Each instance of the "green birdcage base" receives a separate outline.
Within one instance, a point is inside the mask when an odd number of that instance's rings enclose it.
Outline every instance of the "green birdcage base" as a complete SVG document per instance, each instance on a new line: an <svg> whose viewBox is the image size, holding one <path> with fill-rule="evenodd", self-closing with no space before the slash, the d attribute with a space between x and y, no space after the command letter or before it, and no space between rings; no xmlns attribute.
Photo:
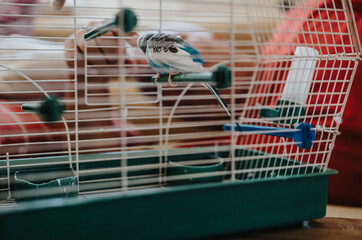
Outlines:
<svg viewBox="0 0 362 240"><path fill-rule="evenodd" d="M33 201L23 203L21 208L4 209L0 211L0 238L5 240L18 239L173 239L199 238L284 225L323 217L326 212L328 181L329 175L337 173L331 169L324 172L317 168L309 167L292 160L272 157L259 152L248 150L242 150L242 156L253 156L254 160L246 161L241 165L236 165L238 169L262 168L272 164L276 164L300 166L299 172L297 168L285 168L278 177L268 177L274 175L273 168L262 171L240 173L236 175L239 180L233 181L227 179L231 176L226 176L223 181L217 181L206 183L187 184L179 186L170 186L99 195L91 198L81 196L77 198L61 198ZM222 151L215 153L212 147L188 149L189 154L182 154L183 149L169 149L169 161L176 161L180 159L208 159L216 154L217 158L224 158L224 168L231 168L226 160L230 152L221 147ZM128 153L134 163L141 165L159 162L158 150L152 150L135 153ZM79 164L84 169L90 169L101 166L106 167L104 162L96 162L96 160L108 157L112 159L121 153L81 155L79 160L94 159L93 165ZM43 162L62 161L67 162L67 157L13 160L12 165L20 164L25 161ZM149 174L151 170L138 170L130 172L130 176L139 176ZM108 167L113 166L117 163L110 160ZM81 181L90 177L79 175ZM114 175L103 175L98 177L114 177ZM150 157L154 153L154 157L142 158L142 154ZM87 187L81 185L80 189Z"/></svg>

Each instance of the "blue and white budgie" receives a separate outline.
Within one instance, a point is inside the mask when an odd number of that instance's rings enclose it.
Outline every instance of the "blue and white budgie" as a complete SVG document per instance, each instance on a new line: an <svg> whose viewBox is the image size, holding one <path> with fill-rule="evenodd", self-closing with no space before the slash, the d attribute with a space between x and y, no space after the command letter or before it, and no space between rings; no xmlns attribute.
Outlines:
<svg viewBox="0 0 362 240"><path fill-rule="evenodd" d="M168 81L172 86L172 76L182 73L192 73L205 72L204 66L204 62L199 51L180 38L167 33L150 33L138 38L137 45L146 55L146 59L151 68L158 73L156 80L159 79L160 75L169 75ZM201 83L215 95L219 103L230 117L231 113L227 105L220 95L216 88L207 83ZM241 132L241 129L238 123L237 126Z"/></svg>

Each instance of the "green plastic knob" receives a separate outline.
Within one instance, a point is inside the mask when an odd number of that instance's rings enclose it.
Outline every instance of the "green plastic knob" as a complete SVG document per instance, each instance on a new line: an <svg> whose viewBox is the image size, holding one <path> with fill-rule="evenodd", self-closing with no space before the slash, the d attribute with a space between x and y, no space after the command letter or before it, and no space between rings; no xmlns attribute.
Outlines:
<svg viewBox="0 0 362 240"><path fill-rule="evenodd" d="M49 98L45 98L41 103L26 103L21 106L23 112L31 112L36 113L40 116L43 121L49 122L49 123L58 121L62 116L65 108L63 104L59 102L58 98L54 96L50 96Z"/></svg>
<svg viewBox="0 0 362 240"><path fill-rule="evenodd" d="M136 27L137 23L137 18L136 14L132 10L128 8L126 8L122 9L123 12L123 31L126 33L130 32ZM118 26L121 28L120 24L122 24L119 20L120 15L118 15L117 14L116 19L118 22Z"/></svg>
<svg viewBox="0 0 362 240"><path fill-rule="evenodd" d="M213 76L214 82L217 82L216 87L220 89L224 89L229 87L231 83L231 72L227 66L225 65L219 65L216 70L216 71L213 72Z"/></svg>

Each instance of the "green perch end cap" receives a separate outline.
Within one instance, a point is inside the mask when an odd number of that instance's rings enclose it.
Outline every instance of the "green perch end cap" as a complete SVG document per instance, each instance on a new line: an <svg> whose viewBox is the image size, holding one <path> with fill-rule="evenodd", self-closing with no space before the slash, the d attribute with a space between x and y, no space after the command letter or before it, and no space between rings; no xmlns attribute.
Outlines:
<svg viewBox="0 0 362 240"><path fill-rule="evenodd" d="M116 17L116 21L118 25L118 27L123 28L123 31L126 33L130 32L134 29L137 24L137 17L133 10L132 10L128 8L123 8ZM120 21L120 17L123 17L123 21Z"/></svg>
<svg viewBox="0 0 362 240"><path fill-rule="evenodd" d="M58 121L62 116L65 108L63 104L60 103L57 97L51 96L44 99L41 103L26 103L21 106L23 112L32 112L36 113L40 116L43 121L49 122L49 123Z"/></svg>
<svg viewBox="0 0 362 240"><path fill-rule="evenodd" d="M231 83L231 72L227 66L222 64L218 66L217 67L216 71L213 72L213 77L216 83L217 83L216 86L218 89L224 89L229 87Z"/></svg>

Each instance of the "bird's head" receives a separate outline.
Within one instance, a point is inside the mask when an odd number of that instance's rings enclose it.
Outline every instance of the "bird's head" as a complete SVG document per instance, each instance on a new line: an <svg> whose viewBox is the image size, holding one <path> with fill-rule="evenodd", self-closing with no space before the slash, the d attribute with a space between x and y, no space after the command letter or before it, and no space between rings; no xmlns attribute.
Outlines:
<svg viewBox="0 0 362 240"><path fill-rule="evenodd" d="M138 38L137 43L137 47L139 47L145 54L146 52L147 46L147 42L150 38L154 36L154 33L150 33L145 35L144 35Z"/></svg>

